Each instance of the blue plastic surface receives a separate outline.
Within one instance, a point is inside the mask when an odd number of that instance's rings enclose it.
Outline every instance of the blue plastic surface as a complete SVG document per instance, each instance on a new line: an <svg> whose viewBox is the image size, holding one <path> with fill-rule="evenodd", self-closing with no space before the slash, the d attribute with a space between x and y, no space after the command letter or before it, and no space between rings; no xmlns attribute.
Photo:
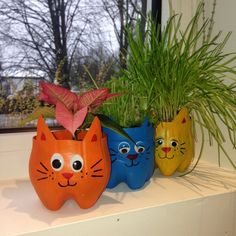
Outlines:
<svg viewBox="0 0 236 236"><path fill-rule="evenodd" d="M137 189L143 187L146 181L150 179L153 173L154 169L154 131L153 127L149 123L147 118L140 127L128 128L123 128L136 143L136 145L132 142L115 132L107 128L103 128L103 132L107 134L108 140L108 144L112 165L110 179L107 188L113 188L119 184L119 183L124 182L132 189Z"/></svg>

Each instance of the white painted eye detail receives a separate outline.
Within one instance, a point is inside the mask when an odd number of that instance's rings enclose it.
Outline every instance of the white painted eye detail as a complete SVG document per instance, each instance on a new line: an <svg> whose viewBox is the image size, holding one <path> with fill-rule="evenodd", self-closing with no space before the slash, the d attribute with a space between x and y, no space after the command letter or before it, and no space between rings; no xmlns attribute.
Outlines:
<svg viewBox="0 0 236 236"><path fill-rule="evenodd" d="M63 168L64 164L64 160L61 154L57 153L54 153L52 157L51 158L51 164L52 168L56 171L59 171Z"/></svg>
<svg viewBox="0 0 236 236"><path fill-rule="evenodd" d="M73 155L70 161L70 165L73 171L75 172L79 172L83 167L83 158L78 154L74 154L76 155Z"/></svg>
<svg viewBox="0 0 236 236"><path fill-rule="evenodd" d="M126 154L130 151L130 147L129 143L125 142L121 142L118 147L119 152L122 154Z"/></svg>
<svg viewBox="0 0 236 236"><path fill-rule="evenodd" d="M134 148L137 153L143 153L145 150L144 143L140 141L138 141L135 146Z"/></svg>
<svg viewBox="0 0 236 236"><path fill-rule="evenodd" d="M159 139L155 140L155 144L157 147L163 144L164 142L163 138L157 138Z"/></svg>

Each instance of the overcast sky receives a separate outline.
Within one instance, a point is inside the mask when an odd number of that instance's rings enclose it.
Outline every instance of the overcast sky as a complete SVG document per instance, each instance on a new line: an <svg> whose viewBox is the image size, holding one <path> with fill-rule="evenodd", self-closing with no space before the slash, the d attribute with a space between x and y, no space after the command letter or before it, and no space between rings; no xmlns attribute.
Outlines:
<svg viewBox="0 0 236 236"><path fill-rule="evenodd" d="M118 45L113 26L111 21L108 16L106 18L99 16L99 14L104 16L105 12L102 7L101 1L95 0L81 0L80 7L84 13L84 16L86 16L86 12L91 10L96 13L90 17L97 26L101 24L101 32L100 37L102 38L102 42L104 44L104 48L108 49L109 51L113 52L117 51ZM11 42L2 41L0 38L0 51L3 63L3 68L5 68L14 61L20 61L21 52L22 48L18 44L14 44ZM9 70L5 71L4 75L11 76L22 76L31 75L31 73L27 71L17 71L19 72ZM20 25L12 24L10 29L15 32L15 36L20 34L24 35L25 31L24 26ZM92 46L92 44L101 43L101 42L93 36L93 43L91 38L89 42ZM5 26L0 23L0 27L5 27ZM86 33L91 33L88 28ZM0 0L2 2L7 0ZM31 2L33 1L35 0L31 0Z"/></svg>

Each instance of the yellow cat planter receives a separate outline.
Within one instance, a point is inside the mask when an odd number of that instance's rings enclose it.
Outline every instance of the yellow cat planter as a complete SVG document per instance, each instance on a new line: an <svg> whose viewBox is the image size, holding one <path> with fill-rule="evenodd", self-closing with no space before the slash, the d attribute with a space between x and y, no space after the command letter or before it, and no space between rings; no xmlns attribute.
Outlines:
<svg viewBox="0 0 236 236"><path fill-rule="evenodd" d="M160 170L163 175L169 176L175 173L175 171L181 172L185 172L188 168L191 162L194 155L194 144L192 130L192 122L187 109L183 107L178 114L172 122L162 122L156 127L155 134L155 161L157 166Z"/></svg>

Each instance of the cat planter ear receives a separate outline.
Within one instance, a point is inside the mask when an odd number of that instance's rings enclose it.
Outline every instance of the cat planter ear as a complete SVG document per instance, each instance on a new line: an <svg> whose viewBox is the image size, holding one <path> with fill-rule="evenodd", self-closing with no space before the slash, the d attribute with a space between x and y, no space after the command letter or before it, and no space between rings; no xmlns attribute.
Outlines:
<svg viewBox="0 0 236 236"><path fill-rule="evenodd" d="M143 122L141 126L140 127L140 132L142 132L144 136L145 135L147 137L153 137L148 141L151 142L153 140L154 132L152 124L150 123L147 117L146 117Z"/></svg>
<svg viewBox="0 0 236 236"><path fill-rule="evenodd" d="M98 117L95 117L84 139L86 141L91 142L95 142L99 140L101 140L102 136L101 126L100 119L99 121Z"/></svg>
<svg viewBox="0 0 236 236"><path fill-rule="evenodd" d="M189 120L189 115L188 111L186 107L183 107L178 114L175 119L176 122L180 124L186 124Z"/></svg>
<svg viewBox="0 0 236 236"><path fill-rule="evenodd" d="M150 124L147 117L146 117L143 122L141 126L144 127L149 127L150 125Z"/></svg>
<svg viewBox="0 0 236 236"><path fill-rule="evenodd" d="M37 128L37 134L36 139L39 141L54 141L55 139L53 135L48 127L45 122L42 116L41 115L38 119Z"/></svg>

